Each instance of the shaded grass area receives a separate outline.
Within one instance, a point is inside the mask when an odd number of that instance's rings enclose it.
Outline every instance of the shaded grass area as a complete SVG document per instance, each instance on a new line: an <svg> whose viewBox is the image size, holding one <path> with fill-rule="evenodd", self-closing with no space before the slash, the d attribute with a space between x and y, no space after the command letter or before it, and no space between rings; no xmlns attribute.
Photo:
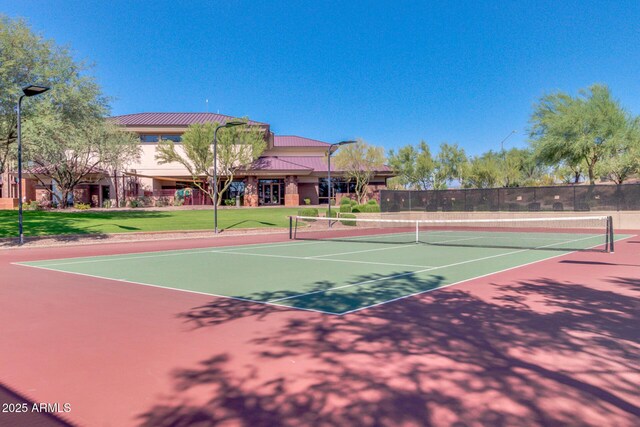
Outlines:
<svg viewBox="0 0 640 427"><path fill-rule="evenodd" d="M94 234L165 231L213 230L213 209L205 210L151 211L140 210L110 211L60 212L24 211L24 235L29 236L36 236L82 234ZM248 208L246 209L219 209L218 214L219 229L225 229L288 227L288 216L297 214L298 208ZM0 238L17 237L18 212L14 210L0 210Z"/></svg>

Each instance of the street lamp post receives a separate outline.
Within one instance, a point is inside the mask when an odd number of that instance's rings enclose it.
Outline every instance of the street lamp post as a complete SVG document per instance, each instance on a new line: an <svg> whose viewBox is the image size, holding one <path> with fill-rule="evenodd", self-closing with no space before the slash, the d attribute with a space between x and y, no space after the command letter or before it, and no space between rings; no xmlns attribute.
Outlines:
<svg viewBox="0 0 640 427"><path fill-rule="evenodd" d="M328 210L327 217L331 219L331 205L332 193L331 172L331 163L330 161L333 147L336 147L349 144L355 143L358 141L351 140L343 141L331 144L328 149ZM331 223L329 220L329 226Z"/></svg>
<svg viewBox="0 0 640 427"><path fill-rule="evenodd" d="M213 195L214 215L214 233L218 235L218 222L217 203L218 195L217 172L217 133L220 128L227 128L247 124L243 121L230 121L223 124L219 125L215 128L214 132L213 149L213 161L214 165L213 172L213 181L214 191Z"/></svg>
<svg viewBox="0 0 640 427"><path fill-rule="evenodd" d="M41 94L49 90L51 88L47 87L34 85L30 85L22 88L24 94L19 97L17 108L17 130L18 152L17 154L18 158L18 187L19 209L19 216L18 220L19 226L19 243L21 246L24 242L23 231L23 206L22 183L22 152L21 129L21 105L24 97L30 97Z"/></svg>
<svg viewBox="0 0 640 427"><path fill-rule="evenodd" d="M512 130L501 142L501 153L504 160L505 155L504 148L504 142L505 142L514 134L518 132L516 130Z"/></svg>

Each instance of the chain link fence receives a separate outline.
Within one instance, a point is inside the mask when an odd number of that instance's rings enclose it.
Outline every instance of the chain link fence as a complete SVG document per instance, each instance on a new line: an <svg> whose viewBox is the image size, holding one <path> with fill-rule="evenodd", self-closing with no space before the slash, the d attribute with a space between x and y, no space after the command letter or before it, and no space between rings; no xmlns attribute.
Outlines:
<svg viewBox="0 0 640 427"><path fill-rule="evenodd" d="M407 190L381 190L380 195L382 212L418 211L435 212L441 211L446 212L500 211L521 212L552 211L617 211L640 210L640 184L624 184L620 185L573 185L561 186L476 189L425 190L421 191Z"/></svg>

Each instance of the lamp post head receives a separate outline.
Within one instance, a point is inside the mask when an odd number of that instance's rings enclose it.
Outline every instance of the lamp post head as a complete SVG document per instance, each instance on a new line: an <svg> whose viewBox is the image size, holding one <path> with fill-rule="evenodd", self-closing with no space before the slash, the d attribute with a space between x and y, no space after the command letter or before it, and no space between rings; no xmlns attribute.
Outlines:
<svg viewBox="0 0 640 427"><path fill-rule="evenodd" d="M41 86L37 85L30 85L23 88L22 89L24 96L31 97L31 96L35 96L41 94L50 90L50 87Z"/></svg>
<svg viewBox="0 0 640 427"><path fill-rule="evenodd" d="M247 124L246 122L237 120L232 120L227 122L222 126L225 127L230 127L243 125Z"/></svg>
<svg viewBox="0 0 640 427"><path fill-rule="evenodd" d="M340 146L350 144L357 143L357 141L353 140L346 140L344 141L343 141L333 144L334 145Z"/></svg>
<svg viewBox="0 0 640 427"><path fill-rule="evenodd" d="M346 141L342 141L335 143L333 143L329 145L329 151L332 152L336 150L339 146L356 143L358 142L354 140L344 140Z"/></svg>

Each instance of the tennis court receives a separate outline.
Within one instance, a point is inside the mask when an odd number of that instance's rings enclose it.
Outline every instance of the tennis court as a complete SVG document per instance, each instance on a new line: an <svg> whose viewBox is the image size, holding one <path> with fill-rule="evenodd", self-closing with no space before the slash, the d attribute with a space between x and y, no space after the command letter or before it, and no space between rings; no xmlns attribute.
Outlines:
<svg viewBox="0 0 640 427"><path fill-rule="evenodd" d="M25 262L19 265L114 280L126 285L145 285L338 315L350 313L429 291L577 251L606 251L612 249L614 239L625 239L625 235L613 236L608 217L585 217L551 220L491 221L490 225L481 221L451 221L438 223L433 221L351 220L333 221L329 219L297 217L292 220L291 240L287 242L134 254Z"/></svg>
<svg viewBox="0 0 640 427"><path fill-rule="evenodd" d="M640 412L637 403L637 369L631 369L638 353L638 239L636 230L612 231L607 217L582 216L572 218L458 221L293 218L291 230L247 236L228 233L201 239L157 240L17 249L0 253L0 347L11 350L0 353L0 395L5 402L70 405L70 412L1 414L1 425L120 425L124 426L201 425L540 425L635 426Z"/></svg>

